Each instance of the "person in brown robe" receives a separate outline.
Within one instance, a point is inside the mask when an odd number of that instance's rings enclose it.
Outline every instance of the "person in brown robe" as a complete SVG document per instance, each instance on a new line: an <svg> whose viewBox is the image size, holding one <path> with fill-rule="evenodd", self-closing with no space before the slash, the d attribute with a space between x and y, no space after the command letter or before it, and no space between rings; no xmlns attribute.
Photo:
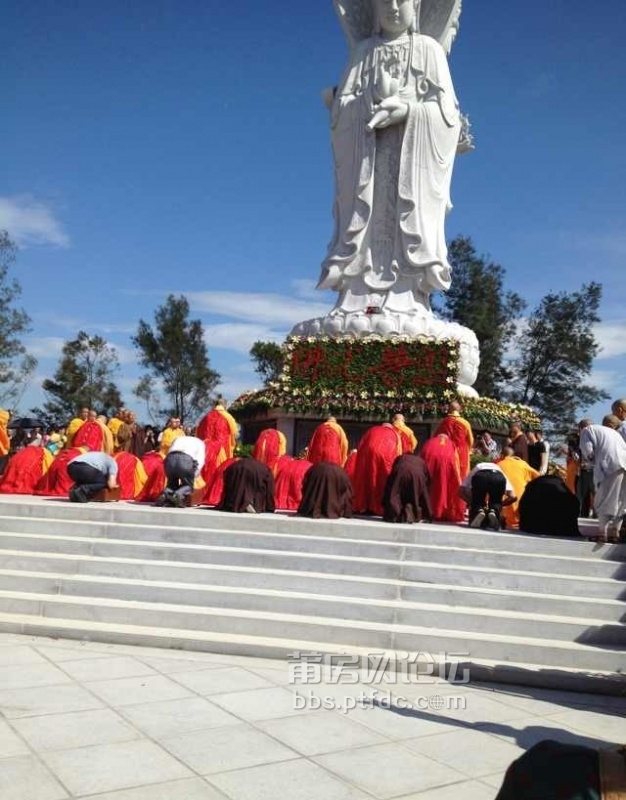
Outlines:
<svg viewBox="0 0 626 800"><path fill-rule="evenodd" d="M345 517L351 517L353 512L352 506L353 492L352 484L345 470L337 464L326 462L319 462L311 467L305 474L302 489L302 498L297 512L299 516L334 519Z"/></svg>
<svg viewBox="0 0 626 800"><path fill-rule="evenodd" d="M274 512L275 508L274 492L275 488L274 477L270 468L266 465L252 458L243 458L236 461L224 470L223 477L224 486L221 500L218 506L219 510L238 513L243 512L253 513Z"/></svg>
<svg viewBox="0 0 626 800"><path fill-rule="evenodd" d="M386 483L383 498L383 519L388 522L403 523L412 523L424 520L432 521L432 516L429 495L429 477L426 464L421 457L413 454L405 454L396 458Z"/></svg>

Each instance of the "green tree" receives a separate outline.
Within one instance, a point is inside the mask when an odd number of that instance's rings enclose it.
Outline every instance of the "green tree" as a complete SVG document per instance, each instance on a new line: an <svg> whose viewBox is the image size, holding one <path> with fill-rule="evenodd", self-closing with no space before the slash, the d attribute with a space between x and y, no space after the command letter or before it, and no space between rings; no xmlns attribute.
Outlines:
<svg viewBox="0 0 626 800"><path fill-rule="evenodd" d="M119 370L119 362L115 348L110 345L100 336L90 336L81 329L76 338L65 342L59 364L53 378L44 380L42 384L47 399L43 407L43 413L60 421L70 419L79 407L86 407L99 410L109 415L122 404L120 392L114 382L115 375Z"/></svg>
<svg viewBox="0 0 626 800"><path fill-rule="evenodd" d="M281 346L273 342L256 341L249 352L252 359L256 363L255 371L263 380L265 387L271 382L277 380L283 369L284 355Z"/></svg>
<svg viewBox="0 0 626 800"><path fill-rule="evenodd" d="M26 355L26 349L20 337L30 330L30 317L21 309L15 308L14 304L21 294L21 287L18 281L9 276L9 272L16 259L17 249L6 231L0 231L0 401L14 406L19 400L33 373L37 363L33 357Z"/></svg>
<svg viewBox="0 0 626 800"><path fill-rule="evenodd" d="M504 289L505 269L484 256L478 256L470 238L459 236L450 242L448 256L453 269L451 289L443 296L443 306L437 309L443 317L467 327L475 332L480 346L480 367L474 387L480 395L500 399L505 385L510 377L505 360L507 351L516 331L516 324L525 306L525 302L518 294Z"/></svg>
<svg viewBox="0 0 626 800"><path fill-rule="evenodd" d="M598 313L602 295L602 286L598 283L583 284L581 291L552 293L546 295L532 312L516 339L516 356L512 362L513 379L509 399L532 407L554 432L565 432L575 423L579 410L609 398L606 392L584 382L589 375L599 348L592 328L600 321Z"/></svg>
<svg viewBox="0 0 626 800"><path fill-rule="evenodd" d="M153 408L160 388L164 390L170 406L160 410L165 414L177 416L184 420L200 416L212 405L212 393L220 380L219 374L211 370L201 320L189 320L189 303L185 297L170 295L164 304L155 311L155 328L141 319L136 334L131 340L140 353L140 364L149 371L142 378L134 393L151 403Z"/></svg>

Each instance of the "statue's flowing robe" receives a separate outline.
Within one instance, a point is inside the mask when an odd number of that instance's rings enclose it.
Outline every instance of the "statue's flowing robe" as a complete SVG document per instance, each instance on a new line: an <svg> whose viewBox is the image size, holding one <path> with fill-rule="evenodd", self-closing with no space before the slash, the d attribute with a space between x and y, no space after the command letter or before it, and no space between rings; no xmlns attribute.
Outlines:
<svg viewBox="0 0 626 800"><path fill-rule="evenodd" d="M322 270L319 287L335 289L340 295L335 310L351 312L384 305L387 310L407 313L419 306L429 308L429 293L450 287L450 273L444 229L445 216L450 206L450 182L460 131L460 114L444 50L438 42L427 36L412 34L395 43L386 43L376 36L361 42L355 49L353 60L336 94L332 112L332 132L336 187L334 210L335 230ZM378 101L395 93L409 106L406 121L373 131L367 127Z"/></svg>

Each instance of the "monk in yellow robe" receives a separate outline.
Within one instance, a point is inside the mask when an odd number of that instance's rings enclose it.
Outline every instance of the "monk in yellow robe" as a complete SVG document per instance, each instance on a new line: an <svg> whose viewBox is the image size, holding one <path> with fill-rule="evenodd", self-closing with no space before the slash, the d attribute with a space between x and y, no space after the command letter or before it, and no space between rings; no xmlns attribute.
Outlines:
<svg viewBox="0 0 626 800"><path fill-rule="evenodd" d="M287 445L285 434L275 429L265 429L260 434L254 446L252 455L254 459L268 466L275 478L278 459L286 453Z"/></svg>
<svg viewBox="0 0 626 800"><path fill-rule="evenodd" d="M456 447L459 458L460 477L462 482L470 471L470 456L474 442L473 432L470 423L461 416L461 406L456 400L450 403L447 416L442 420L434 435L445 434L450 438Z"/></svg>
<svg viewBox="0 0 626 800"><path fill-rule="evenodd" d="M113 438L114 451L117 452L122 449L119 445L118 437L118 433L121 427L126 424L126 409L122 407L117 410L115 415L110 418L107 425L112 434Z"/></svg>
<svg viewBox="0 0 626 800"><path fill-rule="evenodd" d="M218 401L212 410L207 413L200 421L196 430L196 436L201 439L214 441L215 440L220 442L228 459L233 457L239 430L237 422L234 418L226 409L221 401Z"/></svg>
<svg viewBox="0 0 626 800"><path fill-rule="evenodd" d="M83 406L79 411L76 417L73 418L69 423L66 430L66 439L65 446L69 448L73 446L73 440L77 432L89 418L89 409Z"/></svg>
<svg viewBox="0 0 626 800"><path fill-rule="evenodd" d="M331 416L323 423L316 428L308 446L307 459L311 464L326 462L333 463L343 467L347 459L349 446L347 437L343 428L338 423L335 417Z"/></svg>
<svg viewBox="0 0 626 800"><path fill-rule="evenodd" d="M181 426L181 422L180 418L172 417L165 428L159 436L159 452L162 457L166 456L174 440L184 435L184 431Z"/></svg>
<svg viewBox="0 0 626 800"><path fill-rule="evenodd" d="M528 465L526 461L519 457L513 455L513 450L509 447L505 447L503 451L503 458L496 462L498 466L506 476L513 488L513 494L517 500L509 505L503 506L501 514L508 527L519 527L519 502L525 490L527 484L531 481L540 476L539 472Z"/></svg>
<svg viewBox="0 0 626 800"><path fill-rule="evenodd" d="M393 416L392 421L393 426L400 431L403 445L403 454L407 454L414 453L418 445L418 441L412 429L406 424L404 415L399 413Z"/></svg>

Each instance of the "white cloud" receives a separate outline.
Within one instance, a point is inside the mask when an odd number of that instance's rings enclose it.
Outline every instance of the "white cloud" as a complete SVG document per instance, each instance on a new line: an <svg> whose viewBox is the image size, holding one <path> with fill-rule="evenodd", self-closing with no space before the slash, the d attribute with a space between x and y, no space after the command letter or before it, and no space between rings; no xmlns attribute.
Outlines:
<svg viewBox="0 0 626 800"><path fill-rule="evenodd" d="M102 322L95 322L90 320L59 315L48 312L42 312L32 314L35 319L46 323L47 325L57 327L72 333L74 335L81 330L85 331L91 335L96 334L131 334L135 333L137 327L136 323L126 322L116 323Z"/></svg>
<svg viewBox="0 0 626 800"><path fill-rule="evenodd" d="M626 355L626 322L622 321L607 321L600 323L594 327L594 333L597 341L600 345L601 349L597 359L608 359Z"/></svg>
<svg viewBox="0 0 626 800"><path fill-rule="evenodd" d="M622 231L590 232L575 233L567 231L561 231L559 235L564 244L573 249L581 249L598 251L618 256L622 256L626 255L626 234Z"/></svg>
<svg viewBox="0 0 626 800"><path fill-rule="evenodd" d="M205 338L208 346L211 350L215 348L225 349L248 354L255 341L272 341L280 343L287 336L287 331L276 331L267 326L242 323L225 323L205 326Z"/></svg>
<svg viewBox="0 0 626 800"><path fill-rule="evenodd" d="M301 321L314 317L326 315L332 307L332 303L321 303L317 304L292 297L288 295L219 291L217 292L197 292L185 293L191 306L197 310L243 320L249 320L259 324L281 327L291 327Z"/></svg>
<svg viewBox="0 0 626 800"><path fill-rule="evenodd" d="M27 349L28 354L32 355L39 360L44 359L59 359L66 340L60 337L29 337L22 340Z"/></svg>
<svg viewBox="0 0 626 800"><path fill-rule="evenodd" d="M35 199L32 195L25 194L11 197L0 197L0 229L6 229L13 240L20 246L39 245L55 245L61 247L68 247L71 243L69 237L64 230L60 221L56 219L54 211L45 203Z"/></svg>

